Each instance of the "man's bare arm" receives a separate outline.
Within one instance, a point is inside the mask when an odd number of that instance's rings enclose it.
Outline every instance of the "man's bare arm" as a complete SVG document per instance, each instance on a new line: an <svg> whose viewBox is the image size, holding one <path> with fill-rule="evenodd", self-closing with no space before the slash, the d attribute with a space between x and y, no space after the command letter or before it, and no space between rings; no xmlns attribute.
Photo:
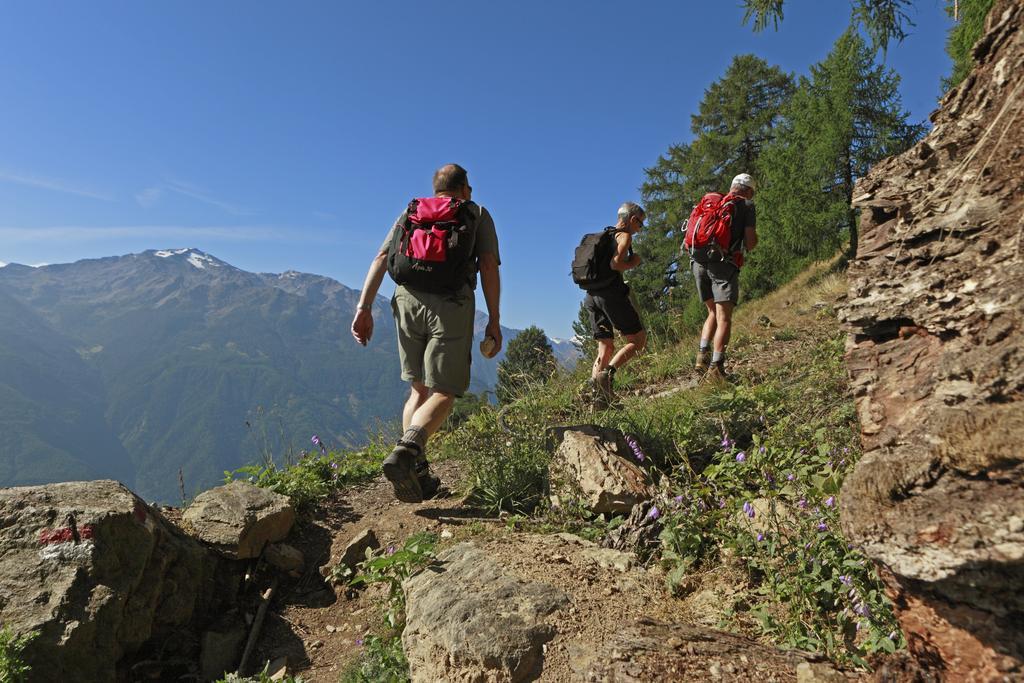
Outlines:
<svg viewBox="0 0 1024 683"><path fill-rule="evenodd" d="M756 231L756 227L752 225L745 228L744 235L744 246L746 251L751 251L757 246L758 239Z"/></svg>
<svg viewBox="0 0 1024 683"><path fill-rule="evenodd" d="M380 252L371 263L365 279L355 315L351 328L351 333L358 343L364 346L369 342L372 337L374 323L372 313L372 306L387 269L387 252Z"/></svg>
<svg viewBox="0 0 1024 683"><path fill-rule="evenodd" d="M503 343L500 325L500 277L497 257L493 253L485 252L479 256L479 267L481 283L488 312L489 320L484 334L494 339L496 343L494 355L500 351Z"/></svg>
<svg viewBox="0 0 1024 683"><path fill-rule="evenodd" d="M635 254L631 257L628 256L632 237L629 233L619 232L615 236L617 244L617 249L615 254L612 259L611 264L612 269L618 271L626 271L639 265L641 261L639 255Z"/></svg>

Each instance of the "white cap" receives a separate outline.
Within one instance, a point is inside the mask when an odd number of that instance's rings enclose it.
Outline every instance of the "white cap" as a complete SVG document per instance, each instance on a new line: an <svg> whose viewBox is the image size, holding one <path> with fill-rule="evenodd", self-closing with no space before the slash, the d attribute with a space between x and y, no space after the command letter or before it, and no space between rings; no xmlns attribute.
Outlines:
<svg viewBox="0 0 1024 683"><path fill-rule="evenodd" d="M745 173L741 173L734 177L731 184L743 186L752 189L756 189L755 182L751 175Z"/></svg>

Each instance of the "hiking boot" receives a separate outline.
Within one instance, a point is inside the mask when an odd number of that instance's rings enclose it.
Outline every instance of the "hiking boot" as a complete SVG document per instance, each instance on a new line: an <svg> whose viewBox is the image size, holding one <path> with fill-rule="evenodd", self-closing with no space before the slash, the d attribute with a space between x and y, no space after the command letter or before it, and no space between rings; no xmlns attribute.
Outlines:
<svg viewBox="0 0 1024 683"><path fill-rule="evenodd" d="M723 363L711 363L701 381L708 383L726 383L728 380Z"/></svg>
<svg viewBox="0 0 1024 683"><path fill-rule="evenodd" d="M695 370L702 373L707 371L711 363L712 356L710 351L698 351L696 355Z"/></svg>
<svg viewBox="0 0 1024 683"><path fill-rule="evenodd" d="M421 454L420 458L416 461L415 470L416 476L420 485L423 501L434 497L440 488L441 482L440 477L433 473L425 456Z"/></svg>
<svg viewBox="0 0 1024 683"><path fill-rule="evenodd" d="M400 501L408 503L418 503L423 501L423 492L416 471L416 463L418 455L413 449L399 443L382 463L382 469L386 478L392 484L396 498Z"/></svg>

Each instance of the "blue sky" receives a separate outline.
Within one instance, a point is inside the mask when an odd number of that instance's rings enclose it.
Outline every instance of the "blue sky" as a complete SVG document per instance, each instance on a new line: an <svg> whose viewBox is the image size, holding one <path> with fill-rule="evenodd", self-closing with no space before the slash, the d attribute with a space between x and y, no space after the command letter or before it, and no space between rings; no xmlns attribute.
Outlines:
<svg viewBox="0 0 1024 683"><path fill-rule="evenodd" d="M430 175L438 165L453 160L468 168L476 200L490 209L496 220L503 257L503 323L513 328L537 323L553 336L568 336L582 295L568 277L569 260L580 235L612 222L619 202L638 199L644 172L670 144L689 139L689 120L708 85L722 75L734 55L749 51L796 74L823 58L847 25L848 0L787 0L787 17L780 30L754 34L743 24L738 0L602 2L525 0L513 3L429 2L7 2L0 13L0 102L0 262L54 263L161 248L194 246L246 270L265 272L296 270L324 274L357 288L386 230L409 198L430 193ZM904 107L922 120L937 104L939 80L950 68L943 49L948 23L941 0L918 0L911 16L917 25L905 43L891 47L887 62L901 74Z"/></svg>

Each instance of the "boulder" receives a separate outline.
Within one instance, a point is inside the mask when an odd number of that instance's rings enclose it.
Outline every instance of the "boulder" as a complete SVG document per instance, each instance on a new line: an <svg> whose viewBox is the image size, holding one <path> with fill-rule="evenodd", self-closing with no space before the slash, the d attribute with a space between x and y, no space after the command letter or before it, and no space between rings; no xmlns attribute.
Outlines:
<svg viewBox="0 0 1024 683"><path fill-rule="evenodd" d="M620 683L645 683L649 681L756 681L770 683L794 680L798 666L805 661L802 656L764 646L741 636L685 624L669 623L645 618L632 625L626 625L602 642L573 644L570 650L574 682L614 681Z"/></svg>
<svg viewBox="0 0 1024 683"><path fill-rule="evenodd" d="M508 574L473 543L461 543L441 554L435 564L405 581L407 619L402 639L413 683L441 681L476 681L515 682L535 679L542 669L544 645L554 637L556 628L549 618L569 601L563 592L544 583L527 581Z"/></svg>
<svg viewBox="0 0 1024 683"><path fill-rule="evenodd" d="M152 640L178 630L218 609L222 597L215 580L219 558L205 547L184 535L124 486L114 481L92 481L0 489L0 622L20 633L39 632L25 652L35 681L113 681L118 660Z"/></svg>
<svg viewBox="0 0 1024 683"><path fill-rule="evenodd" d="M861 211L858 253L849 270L850 291L841 315L850 332L847 358L860 420L864 455L842 487L842 528L878 564L914 657L937 678L956 680L996 680L1024 678L1024 454L1024 356L1019 349L1024 322L1024 162L1020 132L1024 113L1024 6L1020 0L996 0L975 50L978 65L961 86L946 95L928 136L908 152L878 164L858 183L854 203Z"/></svg>
<svg viewBox="0 0 1024 683"><path fill-rule="evenodd" d="M620 430L585 425L552 429L548 436L556 447L550 466L550 483L551 493L561 499L577 500L596 513L628 514L636 504L653 497L652 481L646 472L631 462L634 455Z"/></svg>
<svg viewBox="0 0 1024 683"><path fill-rule="evenodd" d="M248 559L258 557L268 543L280 541L287 537L295 521L295 511L288 497L253 485L247 482L237 480L228 484L201 493L183 513L183 521L190 532L196 537L212 545L225 556L232 559Z"/></svg>

